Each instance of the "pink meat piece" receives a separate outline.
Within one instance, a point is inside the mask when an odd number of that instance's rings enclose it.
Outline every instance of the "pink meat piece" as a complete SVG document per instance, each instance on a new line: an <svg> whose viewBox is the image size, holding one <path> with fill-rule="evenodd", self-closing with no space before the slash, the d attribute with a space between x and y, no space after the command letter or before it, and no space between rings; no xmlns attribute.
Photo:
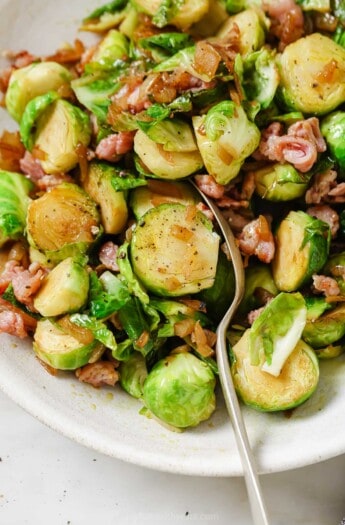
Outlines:
<svg viewBox="0 0 345 525"><path fill-rule="evenodd" d="M97 158L106 160L112 162L117 162L123 154L127 153L132 149L133 145L134 136L135 132L131 131L126 132L121 132L114 134L110 135L104 139L101 140L96 149L96 154Z"/></svg>
<svg viewBox="0 0 345 525"><path fill-rule="evenodd" d="M0 311L0 333L6 333L10 335L13 335L20 338L25 338L28 334L25 328L24 318L19 313L11 311Z"/></svg>
<svg viewBox="0 0 345 525"><path fill-rule="evenodd" d="M214 199L219 199L224 196L225 188L224 186L216 182L212 175L204 174L206 175L195 175L194 179L199 189L207 196Z"/></svg>
<svg viewBox="0 0 345 525"><path fill-rule="evenodd" d="M88 364L81 368L76 371L76 375L80 381L88 383L97 388L104 385L114 386L119 378L119 374L116 370L116 364L108 361L99 361L99 362Z"/></svg>
<svg viewBox="0 0 345 525"><path fill-rule="evenodd" d="M310 207L306 210L308 214L328 224L330 227L331 234L333 238L336 237L338 231L340 226L338 213L328 205L319 205L317 206Z"/></svg>
<svg viewBox="0 0 345 525"><path fill-rule="evenodd" d="M108 241L101 247L98 255L101 262L106 268L112 271L116 272L120 271L116 261L117 258L118 246L112 242Z"/></svg>
<svg viewBox="0 0 345 525"><path fill-rule="evenodd" d="M252 221L244 227L238 238L238 244L242 253L249 256L254 255L258 257L260 261L267 263L271 262L274 256L275 248L274 240L268 221L264 216L260 215L259 218Z"/></svg>
<svg viewBox="0 0 345 525"><path fill-rule="evenodd" d="M313 285L316 291L321 292L327 297L332 296L336 296L340 295L340 290L338 284L336 280L330 277L323 275L313 275L312 277L313 281Z"/></svg>

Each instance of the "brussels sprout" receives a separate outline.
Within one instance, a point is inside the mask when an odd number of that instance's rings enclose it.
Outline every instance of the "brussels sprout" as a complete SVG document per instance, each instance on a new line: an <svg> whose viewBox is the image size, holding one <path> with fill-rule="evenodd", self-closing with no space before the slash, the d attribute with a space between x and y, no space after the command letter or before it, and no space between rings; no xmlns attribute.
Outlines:
<svg viewBox="0 0 345 525"><path fill-rule="evenodd" d="M275 283L278 289L282 291L295 291L309 280L313 274L318 272L326 263L329 250L330 240L330 232L329 225L322 221L310 216L302 211L291 211L287 216L280 224L276 233L276 249L274 258L272 262L272 272Z"/></svg>
<svg viewBox="0 0 345 525"><path fill-rule="evenodd" d="M324 137L326 141L331 154L338 164L342 171L345 171L345 144L344 140L345 130L345 111L338 111L333 113L332 113L323 119L321 123L321 132Z"/></svg>
<svg viewBox="0 0 345 525"><path fill-rule="evenodd" d="M279 376L275 377L263 371L257 366L251 364L248 354L249 335L251 331L247 330L240 340L232 349L232 362L231 369L236 390L244 403L258 410L272 412L294 408L306 401L313 393L317 386L319 378L319 369L318 360L313 350L304 342L300 340L288 358Z"/></svg>
<svg viewBox="0 0 345 525"><path fill-rule="evenodd" d="M57 186L37 199L30 202L27 212L27 234L30 245L44 254L46 258L57 263L67 257L86 252L89 247L93 244L101 232L100 221L96 205L86 193L77 185L70 183L64 183Z"/></svg>
<svg viewBox="0 0 345 525"><path fill-rule="evenodd" d="M345 345L343 341L342 344L334 344L336 345L331 344L323 348L314 349L316 354L319 359L331 359L339 357L345 350Z"/></svg>
<svg viewBox="0 0 345 525"><path fill-rule="evenodd" d="M278 290L274 282L269 265L259 264L254 266L250 266L245 269L245 289L242 301L241 302L237 311L241 316L264 305L260 298L260 292L264 294L268 292L269 295L275 296L278 294Z"/></svg>
<svg viewBox="0 0 345 525"><path fill-rule="evenodd" d="M229 33L232 27L236 24L240 32L240 41L239 46L241 55L245 56L252 52L261 48L265 42L265 31L266 27L264 13L258 9L249 8L228 18L216 35L221 38L225 38Z"/></svg>
<svg viewBox="0 0 345 525"><path fill-rule="evenodd" d="M189 31L198 38L199 37L205 37L212 36L216 34L220 27L228 18L228 14L224 4L223 0L209 0L209 8L206 14L196 23L191 27Z"/></svg>
<svg viewBox="0 0 345 525"><path fill-rule="evenodd" d="M301 7L303 11L315 11L325 13L329 13L331 9L330 0L298 0L298 2L297 2Z"/></svg>
<svg viewBox="0 0 345 525"><path fill-rule="evenodd" d="M120 377L120 383L123 389L129 394L134 397L140 399L143 395L143 386L148 374L147 369L146 362L143 356L138 351L133 354L125 361L121 362L119 369Z"/></svg>
<svg viewBox="0 0 345 525"><path fill-rule="evenodd" d="M305 296L305 301L307 309L307 321L314 321L320 317L325 311L331 309L332 305L328 302L325 297L315 296Z"/></svg>
<svg viewBox="0 0 345 525"><path fill-rule="evenodd" d="M143 391L145 404L153 414L164 422L178 428L184 428L197 425L201 422L209 418L215 409L215 378L209 366L190 353L180 353L171 355L159 361L153 368L146 378Z"/></svg>
<svg viewBox="0 0 345 525"><path fill-rule="evenodd" d="M127 334L132 343L134 349L142 353L144 357L152 350L154 342L153 338L150 334L150 327L139 299L136 297L131 297L121 308L118 312L118 318L124 330Z"/></svg>
<svg viewBox="0 0 345 525"><path fill-rule="evenodd" d="M88 164L88 170L82 181L82 185L85 190L100 207L101 220L105 233L113 234L117 234L121 232L125 226L128 218L128 212L125 193L121 191L116 191L112 185L112 179L116 172L115 168L108 164L96 161L93 161Z"/></svg>
<svg viewBox="0 0 345 525"><path fill-rule="evenodd" d="M71 73L64 67L57 63L48 61L46 62L37 62L16 70L11 75L8 89L6 94L5 101L6 107L10 115L19 123L26 106L29 101L38 96L44 94L49 91L57 91L64 86L69 84L72 78Z"/></svg>
<svg viewBox="0 0 345 525"><path fill-rule="evenodd" d="M167 25L174 25L180 29L184 30L189 28L194 23L201 19L207 12L209 8L209 0L174 0L134 0L134 5L153 17L153 23L159 27L163 27Z"/></svg>
<svg viewBox="0 0 345 525"><path fill-rule="evenodd" d="M42 166L45 172L51 174L69 171L77 165L78 161L77 146L80 144L86 146L89 144L91 137L91 125L88 115L79 108L64 100L59 99L52 102L42 113L42 106L36 98L27 105L23 115L21 126L21 131L24 130L23 140L32 147L37 147L43 154L41 161ZM46 99L47 95L42 95L44 101L43 106L47 103Z"/></svg>
<svg viewBox="0 0 345 525"><path fill-rule="evenodd" d="M195 46L191 46L181 50L171 57L163 61L153 68L153 72L173 71L176 69L181 69L186 72L195 77L200 79L205 82L210 82L214 78L214 74L210 75L204 72L201 72L195 68L195 64L194 64L196 48Z"/></svg>
<svg viewBox="0 0 345 525"><path fill-rule="evenodd" d="M159 33L139 40L139 46L150 51L153 58L156 62L160 62L165 59L173 55L179 51L194 44L193 41L188 34L175 32L169 32L167 33Z"/></svg>
<svg viewBox="0 0 345 525"><path fill-rule="evenodd" d="M58 316L63 314L75 312L84 306L87 300L89 288L89 275L84 262L77 258L69 257L57 265L45 278L39 290L34 297L34 307L42 316L47 317Z"/></svg>
<svg viewBox="0 0 345 525"><path fill-rule="evenodd" d="M301 197L305 194L308 184L308 178L299 172L290 164L281 164L277 163L265 167L255 172L255 184L256 192L263 198L270 201L289 201Z"/></svg>
<svg viewBox="0 0 345 525"><path fill-rule="evenodd" d="M250 54L244 61L243 66L244 70L243 74L242 87L246 96L249 101L254 101L259 102L262 109L265 109L269 107L276 93L279 83L280 78L274 52L264 48L261 50Z"/></svg>
<svg viewBox="0 0 345 525"><path fill-rule="evenodd" d="M35 127L35 124L38 119L46 110L53 102L60 98L57 92L52 91L34 98L28 102L24 111L20 124L20 134L21 140L27 150L32 151L34 144L34 137L32 132Z"/></svg>
<svg viewBox="0 0 345 525"><path fill-rule="evenodd" d="M178 118L168 119L150 123L146 122L138 121L139 126L146 134L149 138L158 144L162 145L163 151L174 152L196 152L197 147L192 129L188 123Z"/></svg>
<svg viewBox="0 0 345 525"><path fill-rule="evenodd" d="M219 237L212 229L212 224L202 213L181 204L163 204L147 211L138 223L132 234L131 247L131 259L134 271L137 276L148 289L159 295L177 296L192 293L196 293L203 289L211 287L214 282L218 257Z"/></svg>
<svg viewBox="0 0 345 525"><path fill-rule="evenodd" d="M70 316L71 322L77 326L87 330L93 335L94 339L103 344L104 346L112 351L113 356L117 358L114 354L116 353L117 349L117 343L114 335L112 331L107 327L106 323L86 314L75 313Z"/></svg>
<svg viewBox="0 0 345 525"><path fill-rule="evenodd" d="M34 336L33 348L38 357L43 361L54 368L64 370L74 370L88 363L95 350L99 347L99 343L92 338L88 343L82 342L75 336L67 332L58 324L46 319L38 321L36 330Z"/></svg>
<svg viewBox="0 0 345 525"><path fill-rule="evenodd" d="M110 30L98 45L95 52L92 57L92 59L85 67L87 73L97 70L104 70L106 71L111 70L117 65L118 61L124 60L128 58L129 50L129 43L125 35L116 30Z"/></svg>
<svg viewBox="0 0 345 525"><path fill-rule="evenodd" d="M138 130L134 139L134 150L144 164L150 171L154 175L159 178L174 180L184 178L202 168L203 162L198 150L187 152L169 151L165 151L162 146L149 138L142 130Z"/></svg>
<svg viewBox="0 0 345 525"><path fill-rule="evenodd" d="M251 364L256 365L260 365L261 370L277 377L281 372L287 359L295 347L301 337L306 321L307 310L303 296L299 293L290 294L282 292L278 295L269 303L255 320L250 330L249 337L249 348Z"/></svg>
<svg viewBox="0 0 345 525"><path fill-rule="evenodd" d="M324 274L332 276L337 282L340 289L342 295L345 295L345 281L343 277L344 273L345 263L345 252L339 252L341 253L336 253L330 256L322 270Z"/></svg>
<svg viewBox="0 0 345 525"><path fill-rule="evenodd" d="M83 23L80 29L84 31L89 31L98 33L102 33L120 24L125 18L130 9L127 9L128 4L128 0L114 0L97 8L87 17L83 19Z"/></svg>
<svg viewBox="0 0 345 525"><path fill-rule="evenodd" d="M282 98L289 109L298 110L308 114L324 114L334 109L345 101L345 49L340 46L326 36L314 33L287 46L280 57L279 64L281 78L280 85Z"/></svg>
<svg viewBox="0 0 345 525"><path fill-rule="evenodd" d="M215 279L213 286L200 292L198 298L205 302L207 309L207 315L212 319L219 322L228 309L233 299L235 290L235 276L233 266L231 262L227 258L223 251L220 251L219 253Z"/></svg>
<svg viewBox="0 0 345 525"><path fill-rule="evenodd" d="M81 77L76 79L71 82L71 86L79 102L96 116L100 123L104 123L107 121L108 111L111 101L111 96L118 91L121 85L119 80L120 68L119 71L111 72L96 71L91 74L82 75Z"/></svg>
<svg viewBox="0 0 345 525"><path fill-rule="evenodd" d="M23 235L25 227L27 208L29 204L30 200L28 196L31 190L35 187L29 180L22 175L17 173L0 170L0 248L9 240L13 240L17 239Z"/></svg>
<svg viewBox="0 0 345 525"><path fill-rule="evenodd" d="M90 272L90 279L89 302L90 314L97 319L105 319L121 308L131 297L127 288L121 280L109 271L104 271L98 279L96 272Z"/></svg>
<svg viewBox="0 0 345 525"><path fill-rule="evenodd" d="M130 205L136 218L139 219L150 209L161 204L177 202L186 205L196 205L200 200L198 195L190 184L182 182L174 182L150 180L147 186L134 189L131 193L130 201Z"/></svg>
<svg viewBox="0 0 345 525"><path fill-rule="evenodd" d="M199 117L193 117L193 124L200 152L207 170L215 179L219 183L224 185L237 176L246 158L253 153L258 146L260 141L260 131L253 123L249 121L243 108L230 101L224 101L212 107L205 116Z"/></svg>
<svg viewBox="0 0 345 525"><path fill-rule="evenodd" d="M307 322L302 334L303 340L314 348L321 348L337 342L345 335L345 305L340 305L329 312L324 314L315 320L309 321Z"/></svg>

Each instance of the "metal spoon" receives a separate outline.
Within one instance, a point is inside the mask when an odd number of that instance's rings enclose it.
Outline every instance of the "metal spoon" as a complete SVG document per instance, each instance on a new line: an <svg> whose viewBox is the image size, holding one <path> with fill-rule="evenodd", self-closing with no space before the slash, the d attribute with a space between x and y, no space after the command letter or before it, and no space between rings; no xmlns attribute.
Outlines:
<svg viewBox="0 0 345 525"><path fill-rule="evenodd" d="M266 508L258 475L255 460L250 446L239 403L233 383L227 349L226 336L227 330L237 308L243 296L244 290L244 270L241 256L231 229L228 223L217 206L206 196L201 191L193 182L191 182L213 213L222 233L230 253L234 269L236 286L234 299L219 325L217 331L216 354L219 372L220 381L227 408L234 431L238 449L241 458L246 486L250 504L254 525L269 525Z"/></svg>

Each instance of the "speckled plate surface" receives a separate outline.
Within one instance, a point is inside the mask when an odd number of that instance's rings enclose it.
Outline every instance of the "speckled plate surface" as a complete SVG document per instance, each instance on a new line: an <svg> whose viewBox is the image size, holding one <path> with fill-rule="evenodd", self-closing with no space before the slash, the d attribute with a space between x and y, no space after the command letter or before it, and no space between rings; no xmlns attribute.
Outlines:
<svg viewBox="0 0 345 525"><path fill-rule="evenodd" d="M139 414L140 403L123 392L119 388L98 390L78 382L72 374L61 374L57 377L50 376L39 364L33 354L30 341L19 341L6 335L0 335L0 387L15 401L34 416L51 427L80 443L104 453L139 465L170 472L211 476L234 476L242 474L242 470L232 429L220 396L217 409L211 420L194 429L179 433L172 433L153 420L149 420ZM288 418L282 414L263 414L243 408L247 429L260 472L265 473L287 470L318 462L345 452L345 359L322 363L320 384L312 399L296 410ZM62 1L58 3L48 0L0 0L0 49L29 50L40 55L51 53L64 41L73 41L77 34L78 21L92 8L103 2L95 0ZM9 121L5 112L0 109L0 129L16 129L15 123ZM82 33L77 36L87 43L92 41L92 36Z"/></svg>

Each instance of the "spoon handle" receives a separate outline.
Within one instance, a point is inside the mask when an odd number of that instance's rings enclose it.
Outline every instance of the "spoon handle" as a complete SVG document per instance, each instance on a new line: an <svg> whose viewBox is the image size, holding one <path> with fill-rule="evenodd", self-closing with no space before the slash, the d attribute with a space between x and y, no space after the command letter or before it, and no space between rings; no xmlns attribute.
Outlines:
<svg viewBox="0 0 345 525"><path fill-rule="evenodd" d="M217 354L220 381L227 408L235 434L237 446L240 455L243 468L245 481L253 519L254 525L269 525L266 509L256 468L255 461L249 442L241 411L231 376L229 371L230 367L227 352L226 337L224 331L219 331L217 343L218 347Z"/></svg>

